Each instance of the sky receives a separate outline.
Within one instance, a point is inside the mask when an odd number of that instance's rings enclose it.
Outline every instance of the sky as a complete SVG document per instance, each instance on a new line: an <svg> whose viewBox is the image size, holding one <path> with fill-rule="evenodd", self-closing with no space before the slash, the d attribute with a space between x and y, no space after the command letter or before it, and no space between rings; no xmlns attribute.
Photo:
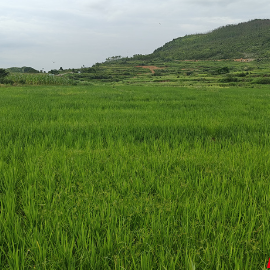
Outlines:
<svg viewBox="0 0 270 270"><path fill-rule="evenodd" d="M254 19L269 19L270 5L270 0L138 0L48 0L44 1L36 0L9 0L0 2L0 68L29 66L39 70L48 71L52 69L89 67L96 63L105 61L107 57L116 56L130 57L136 54L149 54L159 47L175 38L181 37L189 34L204 33L229 24L236 24Z"/></svg>

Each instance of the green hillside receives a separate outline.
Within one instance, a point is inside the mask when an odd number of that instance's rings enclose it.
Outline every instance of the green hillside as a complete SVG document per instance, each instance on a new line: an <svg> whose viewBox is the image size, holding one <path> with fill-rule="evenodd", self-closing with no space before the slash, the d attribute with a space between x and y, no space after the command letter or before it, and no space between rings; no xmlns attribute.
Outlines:
<svg viewBox="0 0 270 270"><path fill-rule="evenodd" d="M39 71L31 67L27 67L25 66L23 67L13 67L6 69L10 72L17 73L39 73Z"/></svg>
<svg viewBox="0 0 270 270"><path fill-rule="evenodd" d="M143 56L136 56L133 58L140 58L146 60L150 60L159 59L165 61L171 60L200 59L226 59L249 58L266 58L270 57L270 20L266 19L262 20L258 19L236 25L228 25L217 29L205 34L201 34L189 35L177 38L167 43L163 46L157 49L151 54Z"/></svg>

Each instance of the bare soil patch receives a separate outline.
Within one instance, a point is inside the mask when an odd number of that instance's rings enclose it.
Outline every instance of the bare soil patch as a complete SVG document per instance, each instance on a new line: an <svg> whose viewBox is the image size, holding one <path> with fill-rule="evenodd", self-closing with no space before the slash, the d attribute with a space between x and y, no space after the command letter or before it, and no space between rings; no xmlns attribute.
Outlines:
<svg viewBox="0 0 270 270"><path fill-rule="evenodd" d="M147 68L145 69L150 69L150 70L152 73L153 74L156 72L153 70L161 69L165 69L161 67L151 66L137 66L135 67Z"/></svg>

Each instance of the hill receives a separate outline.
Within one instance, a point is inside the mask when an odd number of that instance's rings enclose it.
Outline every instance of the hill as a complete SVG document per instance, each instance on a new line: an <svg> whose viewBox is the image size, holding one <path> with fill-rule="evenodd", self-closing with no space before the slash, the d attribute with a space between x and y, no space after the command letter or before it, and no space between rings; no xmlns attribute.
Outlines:
<svg viewBox="0 0 270 270"><path fill-rule="evenodd" d="M10 72L17 73L39 73L39 71L34 69L35 68L29 67L25 67L26 66L22 67L14 67L8 68L6 69Z"/></svg>
<svg viewBox="0 0 270 270"><path fill-rule="evenodd" d="M186 35L186 36L177 38L167 43L163 46L155 50L152 54L146 55L136 55L132 58L143 60L159 60L166 61L175 60L214 59L226 59L249 58L266 58L270 57L270 20L266 19L263 20L258 19L235 25L230 25L224 26L207 33L203 34Z"/></svg>

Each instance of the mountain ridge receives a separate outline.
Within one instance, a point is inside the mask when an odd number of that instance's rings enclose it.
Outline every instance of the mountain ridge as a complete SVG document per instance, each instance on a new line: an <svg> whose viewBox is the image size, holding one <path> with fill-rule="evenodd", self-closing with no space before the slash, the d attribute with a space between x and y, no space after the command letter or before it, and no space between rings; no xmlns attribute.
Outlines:
<svg viewBox="0 0 270 270"><path fill-rule="evenodd" d="M206 33L187 35L183 37L178 37L158 48L153 53L146 55L137 55L133 56L134 59L147 60L160 60L164 61L177 60L192 60L196 59L201 60L212 59L210 60L225 59L258 58L270 58L270 19L255 19L253 20L233 25L232 24L220 27Z"/></svg>

